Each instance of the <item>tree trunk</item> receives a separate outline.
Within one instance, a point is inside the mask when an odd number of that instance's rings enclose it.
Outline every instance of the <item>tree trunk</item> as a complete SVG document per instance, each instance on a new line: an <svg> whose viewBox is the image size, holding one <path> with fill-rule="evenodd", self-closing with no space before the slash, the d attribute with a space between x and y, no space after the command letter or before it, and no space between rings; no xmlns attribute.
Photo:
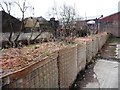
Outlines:
<svg viewBox="0 0 120 90"><path fill-rule="evenodd" d="M37 39L41 34L43 32L40 32L33 40L34 43L36 41L34 40L38 40Z"/></svg>
<svg viewBox="0 0 120 90"><path fill-rule="evenodd" d="M14 39L15 44L18 40L20 36L22 29L23 31L24 21L24 12L23 12L21 25L20 30L15 40Z"/></svg>

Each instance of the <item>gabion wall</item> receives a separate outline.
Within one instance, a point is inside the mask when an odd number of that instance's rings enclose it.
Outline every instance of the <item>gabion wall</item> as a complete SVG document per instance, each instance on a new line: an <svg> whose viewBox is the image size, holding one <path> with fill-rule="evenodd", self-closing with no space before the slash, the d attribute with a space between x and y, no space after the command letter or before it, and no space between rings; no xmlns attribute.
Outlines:
<svg viewBox="0 0 120 90"><path fill-rule="evenodd" d="M92 52L93 56L91 57L95 57L98 51L98 41L96 36L94 35L88 37L92 39Z"/></svg>
<svg viewBox="0 0 120 90"><path fill-rule="evenodd" d="M98 45L99 51L105 43L109 36L107 33L108 32L105 32L97 35L99 39L98 40Z"/></svg>
<svg viewBox="0 0 120 90"><path fill-rule="evenodd" d="M92 47L93 43L93 40L90 38L87 37L83 38L79 38L80 41L85 42L86 42L86 63L89 63L91 61L93 54L93 50L92 52L93 45Z"/></svg>
<svg viewBox="0 0 120 90"><path fill-rule="evenodd" d="M59 75L60 79L60 88L69 88L73 83L76 78L77 74L77 45L72 46L68 47L67 47L60 50L59 51L58 61L59 63L59 73L60 77Z"/></svg>
<svg viewBox="0 0 120 90"><path fill-rule="evenodd" d="M83 69L85 68L86 64L88 64L97 53L102 47L105 43L107 39L110 36L105 32L103 33L83 38L76 38L74 42L76 43L60 49L52 53L51 54L51 55L44 58L40 60L37 58L38 61L35 63L27 67L13 73L0 77L0 80L2 77L2 87L5 88L69 88L73 83L76 78L77 74Z"/></svg>
<svg viewBox="0 0 120 90"><path fill-rule="evenodd" d="M12 88L58 88L58 75L57 60L58 54L59 53L55 52L49 57L47 57L43 59L28 67L21 70L17 71L14 73L7 75L2 78L2 81L3 87Z"/></svg>
<svg viewBox="0 0 120 90"><path fill-rule="evenodd" d="M86 42L84 41L80 41L79 38L75 39L74 42L78 44L77 47L77 73L78 73L83 69L85 68L86 64Z"/></svg>

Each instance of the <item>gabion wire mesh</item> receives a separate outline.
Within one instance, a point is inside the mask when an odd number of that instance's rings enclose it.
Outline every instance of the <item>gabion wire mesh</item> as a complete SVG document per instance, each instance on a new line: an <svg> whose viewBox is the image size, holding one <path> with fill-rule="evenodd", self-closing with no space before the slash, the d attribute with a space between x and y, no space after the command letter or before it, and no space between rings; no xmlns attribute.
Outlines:
<svg viewBox="0 0 120 90"><path fill-rule="evenodd" d="M80 41L79 38L75 39L74 42L78 44L77 47L77 73L78 73L83 69L85 68L86 62L86 42L84 41Z"/></svg>
<svg viewBox="0 0 120 90"><path fill-rule="evenodd" d="M98 51L99 50L100 50L105 43L107 39L110 36L105 32L100 34L95 35L85 38L77 38L75 42L78 44L71 45L63 48L62 48L59 50L54 52L49 56L45 57L40 60L37 57L38 61L37 62L27 67L9 74L1 77L2 81L1 83L3 88L60 88L69 88L72 84L76 78L77 75L86 65L88 63L91 61L92 57L94 57Z"/></svg>
<svg viewBox="0 0 120 90"><path fill-rule="evenodd" d="M3 83L2 83L4 87L5 84L5 87L14 88L58 88L58 75L57 60L58 53L56 51L51 57L47 57L42 60L41 60L38 62L30 66L29 67L22 70L17 71L16 73L12 73L12 74L6 76L2 79Z"/></svg>
<svg viewBox="0 0 120 90"><path fill-rule="evenodd" d="M67 47L65 48L60 50L59 53L59 59L58 57L59 63L59 69L60 73L59 71L60 77L60 88L69 88L73 83L76 78L77 74L77 46L76 45L71 47Z"/></svg>

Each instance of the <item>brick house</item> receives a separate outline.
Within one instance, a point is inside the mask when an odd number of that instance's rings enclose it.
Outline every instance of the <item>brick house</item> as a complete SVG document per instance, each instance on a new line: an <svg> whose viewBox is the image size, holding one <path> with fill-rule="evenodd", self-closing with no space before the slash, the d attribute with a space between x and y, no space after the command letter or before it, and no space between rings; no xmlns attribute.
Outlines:
<svg viewBox="0 0 120 90"><path fill-rule="evenodd" d="M59 35L58 28L59 30L60 24L59 26L59 21L57 20L55 20L54 16L52 19L51 17L49 21L48 21L51 28L51 32L53 33L53 36L58 37Z"/></svg>
<svg viewBox="0 0 120 90"><path fill-rule="evenodd" d="M25 26L25 30L26 32L30 32L30 30L34 27L35 30L33 31L35 32L40 30L45 31L49 31L50 29L50 25L49 21L48 21L42 17L41 16L39 17L31 17L25 18L24 22Z"/></svg>
<svg viewBox="0 0 120 90"><path fill-rule="evenodd" d="M120 12L115 13L113 14L108 16L101 19L100 20L100 31L107 31L107 32L112 34L117 37L120 37Z"/></svg>
<svg viewBox="0 0 120 90"><path fill-rule="evenodd" d="M50 18L50 19L48 22L46 19L42 17L29 17L24 20L25 28L25 32L30 32L33 27L34 27L34 32L41 30L43 32L51 32L55 37L57 33L57 29L59 26L59 21L55 20L55 18Z"/></svg>

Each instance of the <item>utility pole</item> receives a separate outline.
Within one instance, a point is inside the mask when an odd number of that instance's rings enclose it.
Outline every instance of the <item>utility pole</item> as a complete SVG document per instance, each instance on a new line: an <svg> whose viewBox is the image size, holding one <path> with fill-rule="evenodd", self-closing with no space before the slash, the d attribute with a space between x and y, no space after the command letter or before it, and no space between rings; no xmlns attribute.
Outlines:
<svg viewBox="0 0 120 90"><path fill-rule="evenodd" d="M103 16L102 14L100 17L95 19L96 27L97 28L96 33L98 33L99 29L99 22L100 18L104 17Z"/></svg>

